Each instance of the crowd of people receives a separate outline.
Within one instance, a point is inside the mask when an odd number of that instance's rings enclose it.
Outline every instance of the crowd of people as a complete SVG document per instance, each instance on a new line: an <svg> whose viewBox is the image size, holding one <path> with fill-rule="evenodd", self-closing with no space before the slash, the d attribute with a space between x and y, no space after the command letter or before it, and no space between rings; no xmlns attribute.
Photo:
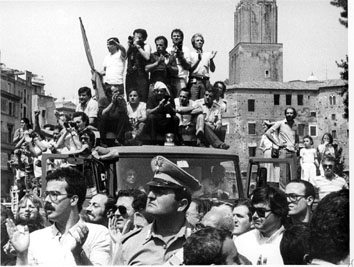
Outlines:
<svg viewBox="0 0 354 267"><path fill-rule="evenodd" d="M15 147L10 163L13 168L18 190L18 204L15 214L1 204L1 265L67 265L170 265L311 264L343 264L349 262L349 202L348 181L337 175L340 149L333 144L333 138L328 132L323 136L321 144L315 150L311 136L303 136L303 147L299 151L299 141L296 134L296 110L290 106L285 109L285 119L277 122L264 121L264 131L260 145L265 157L292 158L295 167L300 163L301 171L299 178L282 185L282 177L289 177L289 166L266 163L268 185L256 188L249 198L226 201L220 188L221 180L215 183L214 196L225 201L213 201L211 197L192 197L196 191L210 186L206 178L202 183L172 162L162 156L153 157L151 165L154 175L148 184L137 188L134 168L127 172L126 187L117 191L114 196L100 192L93 195L88 205L84 207L89 180L63 159L48 161L49 171L42 175L42 155L46 153L78 155L84 156L99 153L103 158L111 153L109 147L124 145L163 144L182 145L191 140L198 146L210 146L221 149L230 148L225 142L225 130L222 123L222 115L227 111L227 103L224 97L226 87L223 82L210 83L209 72L215 72L214 58L217 52L203 52L204 37L198 33L193 35L191 52L183 43L183 32L177 28L171 32L172 46L168 47L168 39L162 35L155 38L156 52L146 43L147 33L144 29L136 29L128 39L128 48L124 47L115 36L107 40L108 53L103 63L104 96L95 99L90 88L84 87L78 89L79 104L71 117L56 111L57 125L46 124L40 127L39 112L35 111L34 127L27 118L21 118L21 127L15 131L13 140ZM46 190L39 194L41 177L46 177ZM220 176L215 168L214 179Z"/></svg>
<svg viewBox="0 0 354 267"><path fill-rule="evenodd" d="M148 184L148 192L137 189L120 189L116 198L101 192L94 195L87 206L83 206L86 193L86 180L80 172L70 167L58 168L46 176L47 185L42 200L32 193L28 193L21 199L16 213L12 214L5 206L1 205L2 243L1 265L165 265L258 265L349 264L349 189L332 190L317 203L314 212L315 188L311 183L300 179L293 180L287 184L285 192L269 185L256 188L250 198L240 199L226 202L200 198L192 198L193 193L201 188L200 182L177 165L162 156L157 156L151 160L151 167L154 174Z"/></svg>
<svg viewBox="0 0 354 267"><path fill-rule="evenodd" d="M319 195L319 199L322 199L325 195L334 190L344 188L348 189L349 185L349 181L348 177L343 178L337 174L344 174L340 166L343 166L343 162L342 149L336 144L334 144L332 135L329 132L324 134L321 141L317 148L312 147L314 143L312 137L308 135L304 135L302 145L297 134L297 123L295 119L297 115L296 109L288 107L284 110L285 119L277 122L263 121L263 127L265 131L261 138L259 147L262 151L265 158L287 158L292 160L294 169L299 171L297 175L291 179L299 178L310 183L315 187L316 191ZM285 164L273 163L265 163L264 167L267 173L267 182L272 184L281 188L286 188L284 183L287 177L291 177L290 174L289 166Z"/></svg>

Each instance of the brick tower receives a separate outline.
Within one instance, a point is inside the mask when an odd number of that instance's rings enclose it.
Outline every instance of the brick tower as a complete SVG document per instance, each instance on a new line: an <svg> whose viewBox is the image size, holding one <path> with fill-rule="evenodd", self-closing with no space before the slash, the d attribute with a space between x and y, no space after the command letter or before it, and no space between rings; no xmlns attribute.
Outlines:
<svg viewBox="0 0 354 267"><path fill-rule="evenodd" d="M282 44L277 43L277 9L276 0L241 0L236 7L234 15L234 43L235 47L229 52L229 76L230 84L233 84L250 81L283 81L283 57Z"/></svg>

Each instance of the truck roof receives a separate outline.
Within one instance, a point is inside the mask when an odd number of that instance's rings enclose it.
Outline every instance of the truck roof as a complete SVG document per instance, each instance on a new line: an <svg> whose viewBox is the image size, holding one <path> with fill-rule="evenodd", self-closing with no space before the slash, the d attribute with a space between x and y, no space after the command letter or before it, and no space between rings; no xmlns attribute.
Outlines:
<svg viewBox="0 0 354 267"><path fill-rule="evenodd" d="M235 151L229 150L225 150L213 148L198 147L188 146L168 146L146 145L141 146L126 146L110 147L110 150L116 152L121 156L131 154L142 154L140 155L149 154L169 154L178 155L176 154L185 155L191 155L209 157L207 156L234 157L238 157Z"/></svg>

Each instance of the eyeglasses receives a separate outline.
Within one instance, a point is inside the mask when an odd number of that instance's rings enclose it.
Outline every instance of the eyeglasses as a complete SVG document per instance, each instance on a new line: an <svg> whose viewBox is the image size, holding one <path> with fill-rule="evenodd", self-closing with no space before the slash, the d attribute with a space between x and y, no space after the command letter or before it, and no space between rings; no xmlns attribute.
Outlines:
<svg viewBox="0 0 354 267"><path fill-rule="evenodd" d="M297 202L302 198L307 196L304 195L300 195L293 193L288 193L290 194L285 194L286 197L288 202Z"/></svg>
<svg viewBox="0 0 354 267"><path fill-rule="evenodd" d="M127 208L126 207L121 205L122 206L118 206L117 209L118 209L120 214L123 216L127 214Z"/></svg>
<svg viewBox="0 0 354 267"><path fill-rule="evenodd" d="M335 165L329 164L324 164L322 165L324 169L328 168L332 169L334 166Z"/></svg>
<svg viewBox="0 0 354 267"><path fill-rule="evenodd" d="M43 199L47 199L46 198L48 195L50 199L52 202L57 202L58 200L58 196L65 196L70 197L73 195L69 194L63 194L57 191L45 191L43 194Z"/></svg>
<svg viewBox="0 0 354 267"><path fill-rule="evenodd" d="M267 216L265 215L267 211L268 212L272 212L272 210L263 208L253 208L253 212L256 212L259 218L260 217L265 218L269 216L270 213Z"/></svg>

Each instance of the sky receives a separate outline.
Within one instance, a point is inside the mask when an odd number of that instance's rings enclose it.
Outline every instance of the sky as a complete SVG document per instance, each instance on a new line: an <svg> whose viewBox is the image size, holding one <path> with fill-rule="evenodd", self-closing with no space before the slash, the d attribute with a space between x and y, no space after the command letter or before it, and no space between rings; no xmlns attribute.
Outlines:
<svg viewBox="0 0 354 267"><path fill-rule="evenodd" d="M108 53L105 40L110 37L117 37L124 46L135 28L145 28L148 33L147 43L155 50L154 40L157 35L165 35L171 44L170 35L172 29L179 28L183 30L185 36L184 45L192 47L190 41L193 34L199 32L203 34L205 39L204 51L218 50L215 58L216 70L211 76L211 82L228 78L229 68L228 53L234 46L234 11L239 0L128 0L102 1L0 1L0 60L6 67L23 71L27 70L44 78L46 93L60 99L77 99L77 89L83 86L92 87L90 70L85 53L80 28L79 17L81 17L87 34L96 70L101 70L104 56ZM338 22L341 9L330 5L330 0L278 0L278 43L283 43L283 81L305 80L313 73L319 80L330 79L338 79L340 70L334 62L343 59L348 52L348 30Z"/></svg>

